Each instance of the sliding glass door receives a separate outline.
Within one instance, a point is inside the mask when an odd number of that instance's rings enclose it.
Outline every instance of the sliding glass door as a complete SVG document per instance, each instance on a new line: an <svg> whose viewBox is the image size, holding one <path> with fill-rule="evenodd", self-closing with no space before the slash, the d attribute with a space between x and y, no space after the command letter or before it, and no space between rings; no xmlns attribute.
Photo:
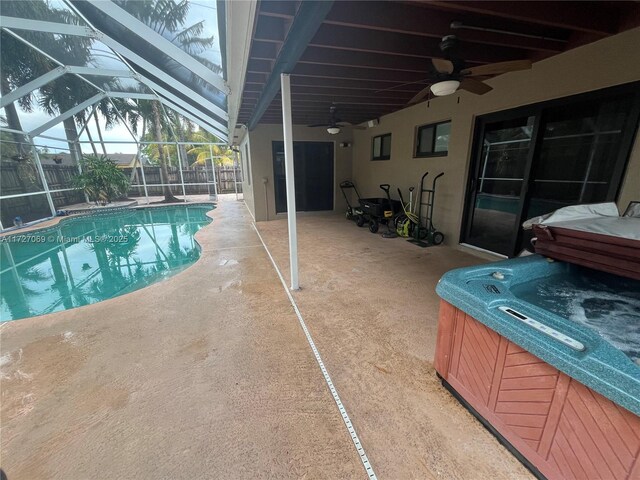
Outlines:
<svg viewBox="0 0 640 480"><path fill-rule="evenodd" d="M530 236L519 227L526 219L547 213L568 205L614 201L620 186L637 126L640 109L640 96L636 83L634 88L619 88L481 117L477 121L474 161L469 184L462 241L470 245L507 256L513 256L529 245Z"/></svg>
<svg viewBox="0 0 640 480"><path fill-rule="evenodd" d="M484 128L480 151L480 160L475 182L476 191L471 213L469 229L466 242L483 249L502 254L507 255L512 247L511 236L517 224L527 162L531 148L531 141L534 116L524 117L487 123Z"/></svg>

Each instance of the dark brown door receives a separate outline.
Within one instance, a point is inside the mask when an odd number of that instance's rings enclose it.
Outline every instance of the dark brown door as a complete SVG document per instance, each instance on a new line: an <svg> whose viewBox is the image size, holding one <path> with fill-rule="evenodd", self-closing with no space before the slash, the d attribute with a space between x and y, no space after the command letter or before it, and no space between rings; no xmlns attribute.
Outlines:
<svg viewBox="0 0 640 480"><path fill-rule="evenodd" d="M296 211L314 211L333 210L334 184L334 157L333 153L334 145L330 142L294 142L294 170L296 194ZM276 213L287 212L286 195L286 182L284 160L284 144L280 141L272 142L273 151L274 183L276 206Z"/></svg>

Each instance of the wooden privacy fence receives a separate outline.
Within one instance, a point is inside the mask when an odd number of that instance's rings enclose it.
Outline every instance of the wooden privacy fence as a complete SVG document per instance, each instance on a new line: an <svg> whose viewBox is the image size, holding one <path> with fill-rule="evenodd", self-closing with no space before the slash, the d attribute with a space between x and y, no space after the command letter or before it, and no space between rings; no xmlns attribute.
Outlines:
<svg viewBox="0 0 640 480"><path fill-rule="evenodd" d="M7 196L41 191L42 195L10 198L0 200L2 222L4 227L12 225L12 218L19 215L26 221L51 215L40 176L32 162L0 162L0 196ZM47 182L53 202L56 208L84 202L85 198L81 191L71 190L60 192L54 190L72 189L72 177L78 173L77 167L68 165L42 165L44 176ZM182 170L186 194L214 194L212 168L197 167ZM217 193L235 193L234 182L234 167L215 166ZM182 195L180 172L177 167L168 167L169 181L173 194ZM160 167L146 166L144 170L147 184L162 184ZM144 196L140 167L133 179L128 195L137 197ZM239 165L235 170L238 194L242 191L242 173ZM152 187L148 186L148 195L163 195L162 187ZM123 172L131 179L132 168L123 168Z"/></svg>
<svg viewBox="0 0 640 480"><path fill-rule="evenodd" d="M182 176L184 181L186 194L214 194L213 175L211 168L197 167L182 170ZM215 166L215 174L218 193L235 193L234 182L234 168ZM163 184L160 167L152 166L144 166L144 173L148 195L163 195L162 187L149 185ZM132 179L132 168L124 168L123 172L131 179L131 186L128 196L144 196L144 192L141 168L137 167ZM172 184L171 189L174 194L182 194L180 172L177 167L168 167L168 183ZM242 173L239 166L235 170L238 194L242 192Z"/></svg>
<svg viewBox="0 0 640 480"><path fill-rule="evenodd" d="M0 195L5 196L16 195L24 193L41 192L41 194L24 197L9 198L0 200L2 223L4 227L12 226L14 216L21 216L24 222L50 216L51 212L38 171L31 162L1 162L0 167ZM75 166L49 165L42 165L43 171L49 188L54 205L58 208L68 205L84 202L84 196L82 192L74 190L59 192L53 192L57 190L71 188L71 180L78 171Z"/></svg>

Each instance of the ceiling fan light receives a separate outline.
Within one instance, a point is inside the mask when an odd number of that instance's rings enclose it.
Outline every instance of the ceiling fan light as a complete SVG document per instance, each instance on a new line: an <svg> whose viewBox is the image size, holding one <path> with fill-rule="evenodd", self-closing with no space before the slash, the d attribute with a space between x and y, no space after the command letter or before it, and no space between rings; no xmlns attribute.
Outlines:
<svg viewBox="0 0 640 480"><path fill-rule="evenodd" d="M335 126L331 126L327 128L327 132L332 135L334 135L339 134L341 130L339 127Z"/></svg>
<svg viewBox="0 0 640 480"><path fill-rule="evenodd" d="M446 80L433 84L430 88L432 92L435 96L444 96L453 94L456 91L460 84L460 82L456 80Z"/></svg>

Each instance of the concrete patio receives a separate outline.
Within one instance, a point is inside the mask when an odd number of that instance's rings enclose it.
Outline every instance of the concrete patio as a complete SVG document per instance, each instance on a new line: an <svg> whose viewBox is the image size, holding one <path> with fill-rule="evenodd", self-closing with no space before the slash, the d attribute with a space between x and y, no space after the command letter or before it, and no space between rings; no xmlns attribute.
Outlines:
<svg viewBox="0 0 640 480"><path fill-rule="evenodd" d="M2 341L1 424L2 468L9 479L168 478L366 478L366 473L284 289L243 203L225 198L211 214L214 221L195 235L203 250L199 262L172 278L127 295L73 310L2 324ZM433 287L446 270L483 261L477 257L444 246L424 250L399 239L383 239L334 214L299 216L300 290L293 295L378 478L508 479L532 477L525 468L440 386L431 363L435 346L438 300ZM288 276L287 224L284 219L258 225L259 231L283 275Z"/></svg>

